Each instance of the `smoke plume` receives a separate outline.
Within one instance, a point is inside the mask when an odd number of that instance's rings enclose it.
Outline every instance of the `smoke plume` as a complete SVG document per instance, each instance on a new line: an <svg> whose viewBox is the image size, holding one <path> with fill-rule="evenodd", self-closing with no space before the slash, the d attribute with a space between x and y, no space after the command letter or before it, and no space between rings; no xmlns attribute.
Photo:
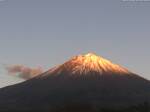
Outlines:
<svg viewBox="0 0 150 112"><path fill-rule="evenodd" d="M7 66L6 69L8 72L10 74L20 76L18 77L22 78L26 80L34 77L42 73L43 73L43 69L41 67L33 68L27 67L23 65L13 65L11 66Z"/></svg>

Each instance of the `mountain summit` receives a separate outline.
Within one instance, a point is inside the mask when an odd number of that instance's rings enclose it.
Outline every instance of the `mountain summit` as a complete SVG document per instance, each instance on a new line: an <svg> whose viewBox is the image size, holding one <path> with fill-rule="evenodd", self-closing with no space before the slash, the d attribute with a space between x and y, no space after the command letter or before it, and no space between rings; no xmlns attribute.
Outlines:
<svg viewBox="0 0 150 112"><path fill-rule="evenodd" d="M79 55L72 58L68 61L47 71L36 77L19 84L14 85L10 86L0 89L0 110L13 111L31 110L34 111L38 110L56 112L70 112L73 110L62 110L65 109L72 109L77 111L75 112L81 111L92 112L96 111L97 112L99 108L105 108L109 107L114 108L127 107L142 104L146 101L146 102L150 102L150 82L147 80L133 73L122 67L107 60L92 53L89 53L85 55Z"/></svg>
<svg viewBox="0 0 150 112"><path fill-rule="evenodd" d="M72 74L86 74L90 72L97 72L101 75L105 73L114 73L112 72L120 74L125 73L129 73L129 71L128 70L124 68L119 66L119 65L114 64L111 62L101 57L97 56L98 55L91 53L89 53L85 55L79 55L72 58L72 59L62 65L66 68L64 69L68 69Z"/></svg>
<svg viewBox="0 0 150 112"><path fill-rule="evenodd" d="M87 53L89 54L75 56L68 61L63 64L53 68L48 71L47 74L52 74L52 72L56 75L62 73L62 72L68 75L73 76L77 76L75 77L81 76L85 76L89 74L92 75L92 74L96 74L100 76L101 75L108 75L119 74L117 75L131 74L131 72L124 68L116 64L114 64L106 59L103 58L93 53Z"/></svg>

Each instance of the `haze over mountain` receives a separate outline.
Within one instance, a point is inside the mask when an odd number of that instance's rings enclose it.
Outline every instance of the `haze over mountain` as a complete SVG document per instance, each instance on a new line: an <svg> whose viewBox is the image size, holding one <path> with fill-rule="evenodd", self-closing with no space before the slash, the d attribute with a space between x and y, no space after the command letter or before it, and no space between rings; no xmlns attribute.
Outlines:
<svg viewBox="0 0 150 112"><path fill-rule="evenodd" d="M145 101L150 102L150 82L147 80L137 75L122 67L107 60L92 53L84 55L79 55L72 58L68 61L63 64L59 65L36 77L16 85L11 86L0 89L0 110L6 110L10 111L15 110L43 110L60 111L66 106L70 105L77 109L80 107L88 109L90 106L95 112L97 108L102 107L126 107L141 104L145 102Z"/></svg>

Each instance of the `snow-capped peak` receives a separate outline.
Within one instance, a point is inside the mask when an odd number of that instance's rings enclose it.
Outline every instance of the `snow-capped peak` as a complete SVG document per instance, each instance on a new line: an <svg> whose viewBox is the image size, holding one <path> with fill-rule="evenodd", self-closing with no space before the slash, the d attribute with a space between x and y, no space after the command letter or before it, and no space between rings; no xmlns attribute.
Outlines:
<svg viewBox="0 0 150 112"><path fill-rule="evenodd" d="M130 72L126 69L116 64L114 64L111 62L101 57L100 57L93 53L89 53L84 55L79 55L74 57L70 60L67 62L63 64L63 68L64 66L66 70L73 74L86 74L90 72L98 72L100 74L108 73L112 73L125 74Z"/></svg>

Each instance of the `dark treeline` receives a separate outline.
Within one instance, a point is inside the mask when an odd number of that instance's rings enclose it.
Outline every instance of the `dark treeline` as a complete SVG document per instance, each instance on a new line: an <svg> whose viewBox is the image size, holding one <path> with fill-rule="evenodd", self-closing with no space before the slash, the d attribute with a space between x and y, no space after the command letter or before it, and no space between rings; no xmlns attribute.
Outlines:
<svg viewBox="0 0 150 112"><path fill-rule="evenodd" d="M23 110L25 109L21 110L17 110L17 109L7 111L9 110L5 109L7 110L0 110L0 112L150 112L150 106L148 102L146 102L144 103L139 105L133 106L131 106L127 108L110 108L106 107L104 108L98 107L94 107L90 105L86 104L85 105L81 104L83 105L79 104L70 104L64 105L60 107L58 107L51 109L39 109Z"/></svg>
<svg viewBox="0 0 150 112"><path fill-rule="evenodd" d="M72 105L70 104L65 106L61 108L57 108L56 110L53 110L53 112L150 112L150 106L148 102L144 102L144 103L139 105L133 106L131 106L127 108L109 108L107 107L103 108L99 107L95 107L88 105Z"/></svg>

